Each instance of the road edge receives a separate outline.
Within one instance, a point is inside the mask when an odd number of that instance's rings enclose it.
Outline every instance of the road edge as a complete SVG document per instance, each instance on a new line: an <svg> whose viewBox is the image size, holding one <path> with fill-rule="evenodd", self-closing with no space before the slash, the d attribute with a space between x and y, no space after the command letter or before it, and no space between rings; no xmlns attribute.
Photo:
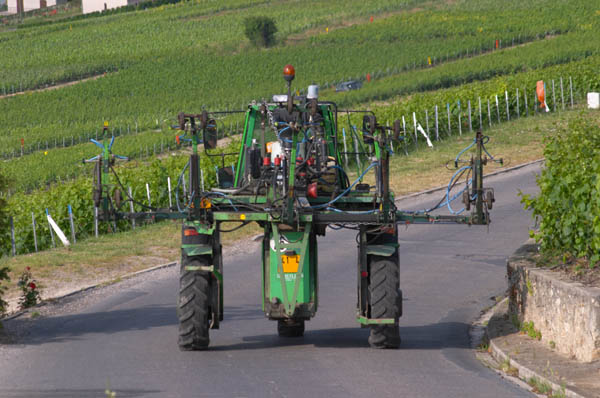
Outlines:
<svg viewBox="0 0 600 398"><path fill-rule="evenodd" d="M101 287L111 285L121 281L133 278L142 274L149 273L157 270L171 267L180 263L178 261L174 261L154 266L144 269L119 276L110 281L98 282L58 296L46 298L41 302L36 305L23 310L20 310L3 318L0 318L0 322L14 319L31 311L36 308L41 307L49 303L61 300L88 291Z"/></svg>
<svg viewBox="0 0 600 398"><path fill-rule="evenodd" d="M508 301L508 297L505 297L489 309L483 311L480 317L472 323L469 332L472 342L473 349L484 344L489 344L486 355L489 355L497 363L506 363L511 367L518 371L518 376L513 376L508 374L479 356L476 356L478 360L512 382L534 393L532 388L526 380L533 378L552 387L553 391L562 391L565 397L572 398L588 398L566 387L557 384L540 373L533 370L516 361L504 350L490 338L487 322L498 310L502 306ZM479 353L483 353L480 349Z"/></svg>

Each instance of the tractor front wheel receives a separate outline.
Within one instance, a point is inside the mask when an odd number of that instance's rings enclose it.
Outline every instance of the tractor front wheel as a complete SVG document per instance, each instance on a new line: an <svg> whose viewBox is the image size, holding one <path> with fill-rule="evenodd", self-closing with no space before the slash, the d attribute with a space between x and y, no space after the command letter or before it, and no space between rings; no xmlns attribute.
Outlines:
<svg viewBox="0 0 600 398"><path fill-rule="evenodd" d="M290 320L278 320L278 327L277 325L278 332L279 337L299 337L303 336L305 328L305 320L288 319Z"/></svg>
<svg viewBox="0 0 600 398"><path fill-rule="evenodd" d="M209 276L207 273L198 271L186 271L185 266L208 266L208 260L201 258L190 259L184 258L181 265L179 300L177 309L177 313L179 321L179 338L178 342L180 350L185 351L198 350L202 350L207 348L209 344L209 328L210 310L209 306L210 288Z"/></svg>
<svg viewBox="0 0 600 398"><path fill-rule="evenodd" d="M370 273L369 298L371 309L371 318L386 318L395 320L394 324L371 325L370 335L368 341L372 348L398 348L401 342L399 331L398 318L401 314L399 303L400 292L399 287L399 268L396 257L389 257L371 256Z"/></svg>

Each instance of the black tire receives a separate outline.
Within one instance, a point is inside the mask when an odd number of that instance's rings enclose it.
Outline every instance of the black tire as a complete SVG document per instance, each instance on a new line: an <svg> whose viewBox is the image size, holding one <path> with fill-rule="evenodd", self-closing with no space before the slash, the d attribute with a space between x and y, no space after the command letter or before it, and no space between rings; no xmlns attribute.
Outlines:
<svg viewBox="0 0 600 398"><path fill-rule="evenodd" d="M389 257L372 256L370 267L369 300L371 308L371 318L391 318L395 319L395 324L371 325L370 329L369 344L374 348L398 348L401 342L398 324L398 317L402 314L398 304L400 295L399 286L399 267L395 256Z"/></svg>
<svg viewBox="0 0 600 398"><path fill-rule="evenodd" d="M210 287L209 276L207 273L199 271L186 271L184 266L207 266L209 262L205 259L199 258L188 260L184 258L182 264L180 275L180 287L177 311L179 322L179 335L178 344L181 351L203 350L207 348L209 344L209 321L211 312L209 307Z"/></svg>
<svg viewBox="0 0 600 398"><path fill-rule="evenodd" d="M289 320L278 320L277 330L280 337L290 338L288 337L302 337L304 333L305 327L305 320L297 320L291 319Z"/></svg>

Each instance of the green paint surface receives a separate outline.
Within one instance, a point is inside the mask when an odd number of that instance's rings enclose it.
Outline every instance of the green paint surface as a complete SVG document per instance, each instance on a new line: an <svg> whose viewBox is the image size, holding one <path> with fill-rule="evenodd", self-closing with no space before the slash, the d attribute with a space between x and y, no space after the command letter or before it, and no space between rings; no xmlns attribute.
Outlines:
<svg viewBox="0 0 600 398"><path fill-rule="evenodd" d="M301 274L293 273L285 273L285 277L288 296L288 301L292 300L293 293L295 288L296 278L300 278L300 285L298 290L297 303L309 303L312 299L315 287L314 278L314 267L310 262L311 257L310 248L307 247L304 258L300 258L300 262L304 265L297 268L302 270ZM285 251L280 253L274 252L272 245L269 249L269 267L268 272L270 279L270 288L269 301L277 297L283 304L284 300L278 268L278 255L284 255ZM290 242L302 241L303 232L287 232L282 231L281 234ZM299 256L301 249L293 249ZM305 243L309 245L309 240Z"/></svg>

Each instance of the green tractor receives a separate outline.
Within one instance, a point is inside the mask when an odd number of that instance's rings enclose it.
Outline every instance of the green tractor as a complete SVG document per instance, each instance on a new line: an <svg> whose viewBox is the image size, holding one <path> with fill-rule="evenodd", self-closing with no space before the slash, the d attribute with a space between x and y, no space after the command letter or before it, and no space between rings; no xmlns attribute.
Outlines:
<svg viewBox="0 0 600 398"><path fill-rule="evenodd" d="M209 347L209 329L218 329L224 316L224 289L221 235L224 223L236 223L239 227L255 221L265 231L262 240L262 308L267 318L276 321L278 334L283 337L303 336L306 321L315 316L318 306L318 264L317 237L325 235L328 227L357 229L357 300L356 319L361 326L370 328L369 345L378 348L398 348L400 341L398 321L402 314L402 292L399 285L398 223L457 223L485 225L489 223L488 209L493 206L493 191L482 186L482 168L488 159L484 155L484 139L479 132L472 144L478 151L461 170L472 175L461 196L466 209L473 209L470 215L433 215L428 212L404 212L397 209L389 184L389 159L393 142L401 142L399 121L388 127L380 124L371 112L361 111L363 115L361 156L370 161L351 182L350 171L343 168L342 155L359 153L342 151L338 142L338 108L334 102L318 101L318 87L311 85L306 96L293 98L290 87L296 71L290 64L283 69L288 89L287 95L276 95L271 102L252 102L245 111L245 121L236 167L218 169L218 187L206 191L202 189L198 146L202 143L208 156L217 148L217 132L215 119L237 111L178 114L178 128L191 136L193 152L187 165L189 186L182 205L178 202L176 207L136 213L121 211L120 187L111 181L110 174L115 157L110 152L110 145L103 145L104 153L88 161L96 163L94 198L102 220L111 221L122 219L182 219L182 256L180 266L180 287L177 311L179 322L179 347L183 350L201 350ZM457 197L449 198L450 186L445 203Z"/></svg>

